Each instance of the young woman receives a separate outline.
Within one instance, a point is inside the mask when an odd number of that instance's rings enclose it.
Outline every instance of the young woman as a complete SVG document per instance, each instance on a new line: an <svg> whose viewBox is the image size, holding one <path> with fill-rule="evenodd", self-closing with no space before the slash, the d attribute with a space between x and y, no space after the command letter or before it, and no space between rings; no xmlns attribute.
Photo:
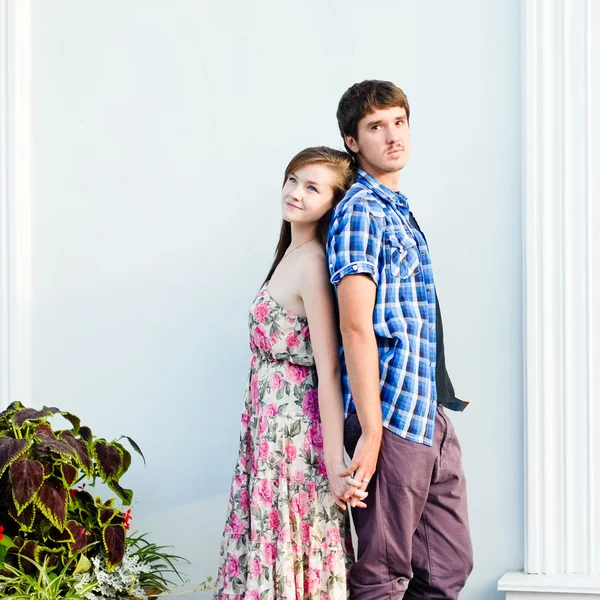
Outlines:
<svg viewBox="0 0 600 600"><path fill-rule="evenodd" d="M346 469L343 451L343 413L339 371L337 324L324 247L331 211L354 180L353 166L349 154L325 147L301 150L290 162L285 172L281 203L283 222L274 262L251 308L249 321L252 358L242 422L238 462L235 468L221 553L215 600L346 600L346 571L352 554L347 548L350 540L345 502L363 506L366 493L358 489L360 483L341 475Z"/></svg>

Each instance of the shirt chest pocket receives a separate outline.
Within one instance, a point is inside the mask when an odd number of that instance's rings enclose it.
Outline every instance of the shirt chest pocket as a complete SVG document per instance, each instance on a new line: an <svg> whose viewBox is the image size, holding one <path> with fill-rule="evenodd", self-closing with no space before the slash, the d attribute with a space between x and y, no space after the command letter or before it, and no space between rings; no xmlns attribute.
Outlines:
<svg viewBox="0 0 600 600"><path fill-rule="evenodd" d="M393 228L387 228L384 233L384 242L385 248L386 266L393 277L398 277L406 279L411 277L420 271L420 260L419 249L414 239L404 233L401 229Z"/></svg>

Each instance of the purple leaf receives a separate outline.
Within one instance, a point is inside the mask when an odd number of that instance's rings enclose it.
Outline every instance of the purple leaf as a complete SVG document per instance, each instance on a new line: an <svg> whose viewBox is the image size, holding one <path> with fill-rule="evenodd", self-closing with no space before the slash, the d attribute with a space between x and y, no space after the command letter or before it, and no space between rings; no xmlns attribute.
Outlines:
<svg viewBox="0 0 600 600"><path fill-rule="evenodd" d="M17 510L14 505L10 507L8 513L12 519L22 527L26 531L31 531L33 526L36 514L36 509L33 503L25 507L20 514L17 514Z"/></svg>
<svg viewBox="0 0 600 600"><path fill-rule="evenodd" d="M120 564L124 556L125 542L125 528L121 525L109 525L104 529L102 534L104 547L107 555L107 571L110 572Z"/></svg>
<svg viewBox="0 0 600 600"><path fill-rule="evenodd" d="M146 465L146 460L144 455L141 449L137 443L131 438L128 436L121 436L128 440L135 452L137 452L142 458L144 462L144 465Z"/></svg>
<svg viewBox="0 0 600 600"><path fill-rule="evenodd" d="M50 425L45 423L38 425L35 429L35 434L38 439L43 442L54 441L57 439Z"/></svg>
<svg viewBox="0 0 600 600"><path fill-rule="evenodd" d="M107 485L119 496L124 505L131 505L133 497L133 491L129 489L122 488L115 480L107 481Z"/></svg>
<svg viewBox="0 0 600 600"><path fill-rule="evenodd" d="M118 448L111 444L107 443L103 440L98 440L94 445L94 452L97 459L99 472L106 483L111 480L118 480L122 472L123 462L121 454Z"/></svg>
<svg viewBox="0 0 600 600"><path fill-rule="evenodd" d="M39 420L51 416L51 413L44 411L39 411L35 409L30 408L26 408L14 414L13 420L15 424L19 427L23 425L25 421L30 420Z"/></svg>
<svg viewBox="0 0 600 600"><path fill-rule="evenodd" d="M70 431L63 431L60 435L61 440L68 444L75 452L79 464L87 476L91 478L93 474L93 464L90 458L87 445L79 439L75 438Z"/></svg>
<svg viewBox="0 0 600 600"><path fill-rule="evenodd" d="M24 459L20 459L12 463L9 471L15 505L18 513L32 501L34 496L40 488L43 482L44 469L42 464L36 460Z"/></svg>
<svg viewBox="0 0 600 600"><path fill-rule="evenodd" d="M0 478L7 467L27 451L33 442L31 440L23 439L18 440L5 436L0 436Z"/></svg>
<svg viewBox="0 0 600 600"><path fill-rule="evenodd" d="M86 426L80 427L79 434L87 443L92 442L93 436L92 432L90 428Z"/></svg>
<svg viewBox="0 0 600 600"><path fill-rule="evenodd" d="M76 553L93 542L94 540L93 534L89 532L79 523L73 520L69 520L66 527L70 532L74 541L70 546L71 554L75 554Z"/></svg>
<svg viewBox="0 0 600 600"><path fill-rule="evenodd" d="M62 463L60 467L61 469L61 474L64 481L69 488L74 484L77 479L78 474L78 470L74 466L67 464Z"/></svg>
<svg viewBox="0 0 600 600"><path fill-rule="evenodd" d="M60 530L64 528L66 520L66 508L67 490L61 485L57 486L53 485L48 481L45 481L36 496L35 503L44 516L56 527Z"/></svg>

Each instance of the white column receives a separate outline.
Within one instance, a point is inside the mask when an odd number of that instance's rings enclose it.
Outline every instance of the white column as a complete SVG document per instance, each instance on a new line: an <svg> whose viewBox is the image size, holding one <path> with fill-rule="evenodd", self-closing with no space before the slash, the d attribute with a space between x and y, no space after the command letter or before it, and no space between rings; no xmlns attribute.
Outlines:
<svg viewBox="0 0 600 600"><path fill-rule="evenodd" d="M31 89L30 48L30 0L0 0L0 410L16 399L28 405L30 398L30 268L31 254L30 215L30 97Z"/></svg>
<svg viewBox="0 0 600 600"><path fill-rule="evenodd" d="M523 0L523 98L525 329L525 397L526 525L525 572L505 574L498 585L509 600L559 600L600 597L600 0Z"/></svg>

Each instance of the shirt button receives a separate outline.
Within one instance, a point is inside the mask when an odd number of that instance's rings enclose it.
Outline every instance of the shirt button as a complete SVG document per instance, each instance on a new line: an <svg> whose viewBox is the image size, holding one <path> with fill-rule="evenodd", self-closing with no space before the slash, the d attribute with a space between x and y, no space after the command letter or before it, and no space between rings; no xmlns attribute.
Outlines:
<svg viewBox="0 0 600 600"><path fill-rule="evenodd" d="M433 330L435 328L433 327L435 326L431 325L429 326L430 330Z"/></svg>
<svg viewBox="0 0 600 600"><path fill-rule="evenodd" d="M357 271L358 270L358 266L357 265L353 265L353 267L352 267L354 271Z"/></svg>
<svg viewBox="0 0 600 600"><path fill-rule="evenodd" d="M333 268L333 263L330 263L329 266L331 268Z"/></svg>

